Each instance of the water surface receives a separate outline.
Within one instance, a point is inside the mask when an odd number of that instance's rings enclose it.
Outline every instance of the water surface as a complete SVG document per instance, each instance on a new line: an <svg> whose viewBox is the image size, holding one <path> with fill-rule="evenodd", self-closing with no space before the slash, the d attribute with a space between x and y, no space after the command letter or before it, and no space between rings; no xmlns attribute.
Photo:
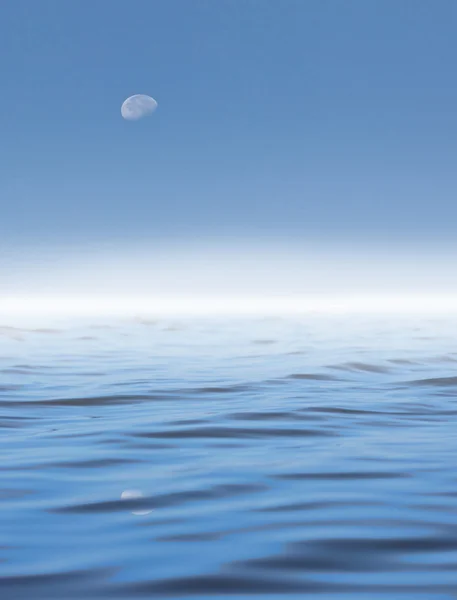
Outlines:
<svg viewBox="0 0 457 600"><path fill-rule="evenodd" d="M0 323L0 585L1 599L196 598L319 598L323 600L426 598L432 600L457 598L457 321L451 319L323 317L300 319L214 320L134 320L56 324L32 327Z"/></svg>

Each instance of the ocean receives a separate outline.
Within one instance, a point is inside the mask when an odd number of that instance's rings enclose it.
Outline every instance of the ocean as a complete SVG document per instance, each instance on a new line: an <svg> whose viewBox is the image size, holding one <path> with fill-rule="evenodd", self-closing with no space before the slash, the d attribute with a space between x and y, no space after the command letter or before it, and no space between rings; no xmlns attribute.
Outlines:
<svg viewBox="0 0 457 600"><path fill-rule="evenodd" d="M204 599L268 599L371 600L457 599L457 320L451 317L310 315L295 318L99 319L30 325L4 323L0 328L0 591L1 600L78 600L154 598Z"/></svg>

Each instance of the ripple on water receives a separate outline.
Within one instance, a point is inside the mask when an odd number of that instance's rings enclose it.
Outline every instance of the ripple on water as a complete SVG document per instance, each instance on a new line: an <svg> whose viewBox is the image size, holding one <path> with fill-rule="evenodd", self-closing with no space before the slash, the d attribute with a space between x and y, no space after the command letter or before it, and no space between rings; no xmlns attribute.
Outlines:
<svg viewBox="0 0 457 600"><path fill-rule="evenodd" d="M199 599L269 597L274 599L371 600L441 600L455 597L457 586L457 457L456 355L457 323L449 322L439 331L422 322L416 328L390 322L346 325L341 317L340 326L315 319L305 323L280 320L217 324L137 320L132 323L33 329L0 327L1 342L7 351L0 353L0 448L2 479L0 486L0 598L56 600L158 598Z"/></svg>

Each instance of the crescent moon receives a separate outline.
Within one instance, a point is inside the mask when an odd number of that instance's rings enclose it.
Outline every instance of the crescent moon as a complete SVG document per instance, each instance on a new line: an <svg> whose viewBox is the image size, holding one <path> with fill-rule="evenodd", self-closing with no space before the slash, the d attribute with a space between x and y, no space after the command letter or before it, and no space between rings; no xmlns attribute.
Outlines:
<svg viewBox="0 0 457 600"><path fill-rule="evenodd" d="M129 97L124 101L121 107L121 115L126 120L134 121L150 115L155 111L158 105L157 101L149 95L137 94Z"/></svg>

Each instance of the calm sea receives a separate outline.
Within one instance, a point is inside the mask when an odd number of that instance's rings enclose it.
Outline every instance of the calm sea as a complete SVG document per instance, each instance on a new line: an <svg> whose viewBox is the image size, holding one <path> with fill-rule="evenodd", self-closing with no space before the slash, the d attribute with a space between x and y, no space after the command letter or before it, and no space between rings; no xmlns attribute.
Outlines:
<svg viewBox="0 0 457 600"><path fill-rule="evenodd" d="M75 600L158 598L247 600L252 598L342 600L457 599L457 321L451 318L309 317L301 319L147 320L68 322L43 326L0 326L0 599L5 600Z"/></svg>

